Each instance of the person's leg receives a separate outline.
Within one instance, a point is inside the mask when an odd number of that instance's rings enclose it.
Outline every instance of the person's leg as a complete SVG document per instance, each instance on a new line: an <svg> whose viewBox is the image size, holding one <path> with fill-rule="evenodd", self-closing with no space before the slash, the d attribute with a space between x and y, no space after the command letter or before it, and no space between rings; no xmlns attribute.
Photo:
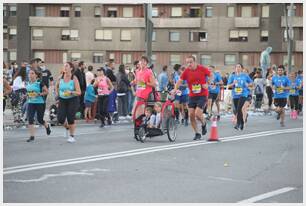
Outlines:
<svg viewBox="0 0 306 206"><path fill-rule="evenodd" d="M195 110L194 108L190 108L189 106L188 110L190 119L191 125L195 133L199 133L198 132L196 121Z"/></svg>
<svg viewBox="0 0 306 206"><path fill-rule="evenodd" d="M248 110L250 103L249 101L245 101L245 102L242 108L243 117L243 121L246 122L248 111Z"/></svg>
<svg viewBox="0 0 306 206"><path fill-rule="evenodd" d="M98 115L101 122L101 126L104 126L105 124L105 118L103 114L103 106L104 108L103 101L103 96L99 96L98 99L97 107L98 109L98 114L100 115Z"/></svg>
<svg viewBox="0 0 306 206"><path fill-rule="evenodd" d="M107 109L108 109L109 97L110 96L103 96L102 101L103 101L102 106L102 118L104 123L106 117L107 119L108 117L108 124L112 123L110 121L110 116Z"/></svg>
<svg viewBox="0 0 306 206"><path fill-rule="evenodd" d="M73 99L69 99L68 103L67 120L69 127L69 129L70 137L74 138L76 126L75 121L75 115L77 111L76 107L78 103L78 99L76 98L71 98Z"/></svg>
<svg viewBox="0 0 306 206"><path fill-rule="evenodd" d="M280 111L279 109L280 113L280 123L282 127L284 126L285 112L285 108L284 108L286 105L287 99L281 99Z"/></svg>
<svg viewBox="0 0 306 206"><path fill-rule="evenodd" d="M217 108L217 115L219 119L220 117L220 98L221 94L219 92L217 95L216 101L215 99L215 103Z"/></svg>
<svg viewBox="0 0 306 206"><path fill-rule="evenodd" d="M30 138L26 141L29 142L30 142L34 140L35 134L35 129L33 123L34 125L34 117L36 112L35 107L35 105L33 104L29 104L28 111L27 109L28 123L29 123L28 127L30 135Z"/></svg>
<svg viewBox="0 0 306 206"><path fill-rule="evenodd" d="M37 119L38 123L44 126L46 130L46 134L49 135L50 135L51 131L50 124L49 124L45 121L44 120L45 105L43 104L37 104L36 106L37 110L36 108L37 114Z"/></svg>
<svg viewBox="0 0 306 206"><path fill-rule="evenodd" d="M206 118L210 118L210 117L212 113L212 101L213 103L212 98L213 98L211 93L210 92L208 99L207 105L207 109L208 117Z"/></svg>
<svg viewBox="0 0 306 206"><path fill-rule="evenodd" d="M242 109L243 106L245 102L246 98L247 97L240 97L238 102L237 113L237 125L239 125L241 130L243 130L244 126L243 116Z"/></svg>
<svg viewBox="0 0 306 206"><path fill-rule="evenodd" d="M118 96L118 114L119 116L123 116L123 103L124 99L123 101L123 96Z"/></svg>
<svg viewBox="0 0 306 206"><path fill-rule="evenodd" d="M122 112L124 117L126 117L128 114L128 97L127 92L123 97L123 105Z"/></svg>

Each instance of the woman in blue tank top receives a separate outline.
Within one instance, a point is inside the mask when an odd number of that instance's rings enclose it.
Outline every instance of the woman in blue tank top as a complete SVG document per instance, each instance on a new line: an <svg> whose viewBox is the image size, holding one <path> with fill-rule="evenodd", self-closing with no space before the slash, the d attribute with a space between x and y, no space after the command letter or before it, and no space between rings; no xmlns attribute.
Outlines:
<svg viewBox="0 0 306 206"><path fill-rule="evenodd" d="M45 84L44 86L40 79L38 79L39 75L37 70L31 69L29 72L29 81L26 86L27 94L27 100L28 106L27 113L29 125L30 138L26 142L30 142L34 141L35 130L33 125L34 121L35 113L37 113L37 121L46 128L46 132L49 136L51 132L51 128L49 124L43 120L44 116L44 101L43 96L48 94L48 89Z"/></svg>
<svg viewBox="0 0 306 206"><path fill-rule="evenodd" d="M57 96L59 100L58 113L58 122L63 125L66 129L66 135L67 141L71 143L75 142L74 135L76 125L75 124L75 115L77 111L79 102L78 96L82 95L81 94L80 86L77 77L72 74L73 64L70 62L68 62L64 64L64 73L59 78L56 85L56 96ZM68 129L70 133L69 139L68 136Z"/></svg>

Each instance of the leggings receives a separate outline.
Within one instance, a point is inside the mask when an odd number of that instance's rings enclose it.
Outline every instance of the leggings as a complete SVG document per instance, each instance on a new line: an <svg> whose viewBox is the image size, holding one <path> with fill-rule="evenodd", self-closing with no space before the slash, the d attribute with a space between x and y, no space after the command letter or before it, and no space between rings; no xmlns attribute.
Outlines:
<svg viewBox="0 0 306 206"><path fill-rule="evenodd" d="M74 124L76 111L77 111L79 103L77 97L67 99L59 98L58 115L58 121L60 124L64 124L66 119L67 119L68 124L70 125Z"/></svg>
<svg viewBox="0 0 306 206"><path fill-rule="evenodd" d="M108 111L108 105L109 97L108 95L104 95L102 96L98 96L98 112L101 122L104 123L105 119L106 116L109 120L110 118Z"/></svg>
<svg viewBox="0 0 306 206"><path fill-rule="evenodd" d="M289 96L290 105L291 109L298 110L299 108L299 104L298 99L299 101L299 96Z"/></svg>
<svg viewBox="0 0 306 206"><path fill-rule="evenodd" d="M237 116L237 125L244 125L243 117L242 108L247 98L245 97L244 97L240 96L242 97L232 100L234 101L234 105Z"/></svg>
<svg viewBox="0 0 306 206"><path fill-rule="evenodd" d="M38 104L29 103L28 106L27 112L29 125L33 125L34 123L35 112L37 115L37 121L42 125L44 125L45 121L43 120L44 116L44 103Z"/></svg>
<svg viewBox="0 0 306 206"><path fill-rule="evenodd" d="M261 108L262 101L263 97L263 94L256 94L255 108Z"/></svg>
<svg viewBox="0 0 306 206"><path fill-rule="evenodd" d="M266 88L266 92L269 100L268 104L270 108L272 104L272 99L273 91L271 87L272 86L267 86Z"/></svg>

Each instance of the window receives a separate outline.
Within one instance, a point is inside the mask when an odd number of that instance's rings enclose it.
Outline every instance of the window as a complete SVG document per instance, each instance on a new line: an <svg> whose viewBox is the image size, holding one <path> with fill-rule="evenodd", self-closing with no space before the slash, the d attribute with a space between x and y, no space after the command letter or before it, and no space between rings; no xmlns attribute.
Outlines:
<svg viewBox="0 0 306 206"><path fill-rule="evenodd" d="M252 17L252 7L250 6L245 6L241 7L241 17Z"/></svg>
<svg viewBox="0 0 306 206"><path fill-rule="evenodd" d="M242 57L242 65L249 65L248 60L248 55L247 54L243 54Z"/></svg>
<svg viewBox="0 0 306 206"><path fill-rule="evenodd" d="M292 11L291 16L296 16L296 6L293 6L293 7ZM287 6L287 14L289 17L290 6Z"/></svg>
<svg viewBox="0 0 306 206"><path fill-rule="evenodd" d="M156 54L152 54L151 59L151 63L155 65L156 63Z"/></svg>
<svg viewBox="0 0 306 206"><path fill-rule="evenodd" d="M80 60L81 58L81 53L71 53L71 60Z"/></svg>
<svg viewBox="0 0 306 206"><path fill-rule="evenodd" d="M16 16L16 6L11 6L9 7L10 11L10 16Z"/></svg>
<svg viewBox="0 0 306 206"><path fill-rule="evenodd" d="M180 55L170 55L170 65L181 64L180 57Z"/></svg>
<svg viewBox="0 0 306 206"><path fill-rule="evenodd" d="M230 30L230 36L229 41L248 41L248 31L246 30Z"/></svg>
<svg viewBox="0 0 306 206"><path fill-rule="evenodd" d="M75 7L75 17L80 17L81 15L81 7Z"/></svg>
<svg viewBox="0 0 306 206"><path fill-rule="evenodd" d="M152 41L156 41L156 31L153 31L152 34Z"/></svg>
<svg viewBox="0 0 306 206"><path fill-rule="evenodd" d="M182 8L180 7L172 7L171 10L171 16L174 17L181 17L182 15Z"/></svg>
<svg viewBox="0 0 306 206"><path fill-rule="evenodd" d="M78 30L62 30L61 40L79 40L79 37Z"/></svg>
<svg viewBox="0 0 306 206"><path fill-rule="evenodd" d="M45 7L35 7L35 16L45 16Z"/></svg>
<svg viewBox="0 0 306 206"><path fill-rule="evenodd" d="M189 16L192 17L201 17L201 12L200 7L191 7L190 10Z"/></svg>
<svg viewBox="0 0 306 206"><path fill-rule="evenodd" d="M101 8L97 6L96 6L94 10L94 14L95 12L94 17L101 17Z"/></svg>
<svg viewBox="0 0 306 206"><path fill-rule="evenodd" d="M33 29L32 39L35 40L42 40L43 38L43 30L41 29Z"/></svg>
<svg viewBox="0 0 306 206"><path fill-rule="evenodd" d="M8 29L7 25L3 25L3 39L8 39Z"/></svg>
<svg viewBox="0 0 306 206"><path fill-rule="evenodd" d="M235 16L234 11L234 7L233 6L229 6L227 9L227 16L230 17L234 17Z"/></svg>
<svg viewBox="0 0 306 206"><path fill-rule="evenodd" d="M39 58L43 60L45 59L45 56L44 52L35 51L34 54L34 58Z"/></svg>
<svg viewBox="0 0 306 206"><path fill-rule="evenodd" d="M176 42L180 41L180 33L178 32L169 32L169 37L171 42Z"/></svg>
<svg viewBox="0 0 306 206"><path fill-rule="evenodd" d="M283 58L283 65L288 65L288 55L284 55ZM291 61L291 65L295 65L294 59L294 55L292 55Z"/></svg>
<svg viewBox="0 0 306 206"><path fill-rule="evenodd" d="M207 41L207 32L197 32L191 31L190 34L190 41L193 42L200 42Z"/></svg>
<svg viewBox="0 0 306 206"><path fill-rule="evenodd" d="M7 16L7 9L6 5L3 5L3 15L4 17Z"/></svg>
<svg viewBox="0 0 306 206"><path fill-rule="evenodd" d="M17 29L15 28L10 28L9 31L9 39L16 39L17 31Z"/></svg>
<svg viewBox="0 0 306 206"><path fill-rule="evenodd" d="M206 17L212 17L213 15L213 7L206 7L205 14Z"/></svg>
<svg viewBox="0 0 306 206"><path fill-rule="evenodd" d="M121 30L121 41L131 41L131 30Z"/></svg>
<svg viewBox="0 0 306 206"><path fill-rule="evenodd" d="M93 56L93 63L103 63L103 53L94 53Z"/></svg>
<svg viewBox="0 0 306 206"><path fill-rule="evenodd" d="M159 16L158 13L158 7L153 7L152 10L152 17L158 17Z"/></svg>
<svg viewBox="0 0 306 206"><path fill-rule="evenodd" d="M287 38L287 31L285 28L284 33L284 41L285 41L289 40ZM290 32L289 34L289 38L292 37L293 40L294 38L294 31L293 28L290 36Z"/></svg>
<svg viewBox="0 0 306 206"><path fill-rule="evenodd" d="M95 40L112 40L112 30L96 30Z"/></svg>
<svg viewBox="0 0 306 206"><path fill-rule="evenodd" d="M236 55L225 55L225 65L234 65L236 62Z"/></svg>
<svg viewBox="0 0 306 206"><path fill-rule="evenodd" d="M260 41L265 42L269 41L268 40L269 33L268 30L262 30L261 33Z"/></svg>
<svg viewBox="0 0 306 206"><path fill-rule="evenodd" d="M66 63L68 60L68 56L67 52L63 52L63 63Z"/></svg>
<svg viewBox="0 0 306 206"><path fill-rule="evenodd" d="M202 65L211 65L212 64L212 60L211 55L201 55L201 57L200 61Z"/></svg>
<svg viewBox="0 0 306 206"><path fill-rule="evenodd" d="M115 54L113 53L109 53L109 59L112 60L110 59L114 60L115 58Z"/></svg>
<svg viewBox="0 0 306 206"><path fill-rule="evenodd" d="M122 54L122 63L125 64L131 64L132 62L132 55L130 54Z"/></svg>
<svg viewBox="0 0 306 206"><path fill-rule="evenodd" d="M69 7L61 7L60 12L60 16L63 17L69 17L69 13L70 9Z"/></svg>
<svg viewBox="0 0 306 206"><path fill-rule="evenodd" d="M16 61L17 59L17 53L14 51L10 51L9 54L9 60L12 61Z"/></svg>
<svg viewBox="0 0 306 206"><path fill-rule="evenodd" d="M117 8L113 7L109 7L107 13L107 17L117 17Z"/></svg>
<svg viewBox="0 0 306 206"><path fill-rule="evenodd" d="M124 7L123 10L123 17L133 17L133 8L131 7Z"/></svg>
<svg viewBox="0 0 306 206"><path fill-rule="evenodd" d="M265 17L269 17L269 6L265 5L266 6L262 6L262 17L267 18Z"/></svg>

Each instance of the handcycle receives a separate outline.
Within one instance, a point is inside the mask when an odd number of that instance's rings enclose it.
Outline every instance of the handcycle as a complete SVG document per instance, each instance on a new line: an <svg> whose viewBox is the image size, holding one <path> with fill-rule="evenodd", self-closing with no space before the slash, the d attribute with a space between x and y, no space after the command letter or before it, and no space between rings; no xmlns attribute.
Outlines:
<svg viewBox="0 0 306 206"><path fill-rule="evenodd" d="M135 100L137 101L134 109L132 118L134 123L134 138L138 141L142 141L140 142L144 143L147 137L151 138L155 136L162 136L166 134L170 142L174 142L176 140L177 136L177 125L175 121L174 105L173 100L174 102L174 95L172 95L167 91L166 91L162 93L167 93L166 98L158 101L162 103L161 117L161 121L160 128L153 128L159 130L158 134L150 134L150 128L147 128L143 123L143 122L145 107L154 107L154 105L156 101L154 98L147 101L145 101L141 99ZM136 115L140 113L140 115L136 116ZM164 95L159 95L162 96Z"/></svg>

